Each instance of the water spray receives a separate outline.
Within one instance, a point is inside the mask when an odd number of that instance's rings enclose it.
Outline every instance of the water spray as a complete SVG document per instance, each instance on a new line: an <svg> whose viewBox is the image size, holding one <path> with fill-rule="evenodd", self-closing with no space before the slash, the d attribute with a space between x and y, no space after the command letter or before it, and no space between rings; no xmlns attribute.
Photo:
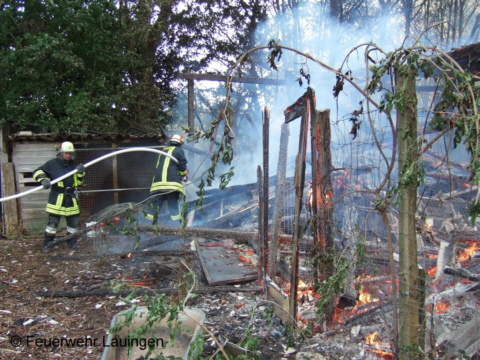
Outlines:
<svg viewBox="0 0 480 360"><path fill-rule="evenodd" d="M162 151L150 148L142 147L134 147L113 152L100 157L89 162L83 165L86 168L110 157L130 152L141 151L152 152L169 157L178 164L178 160L171 155ZM3 202L21 197L43 189L42 184L37 187L29 190L13 195L2 198L0 198L0 202ZM51 181L51 185L52 185L68 177L73 175L79 171L75 169L68 173L56 179Z"/></svg>

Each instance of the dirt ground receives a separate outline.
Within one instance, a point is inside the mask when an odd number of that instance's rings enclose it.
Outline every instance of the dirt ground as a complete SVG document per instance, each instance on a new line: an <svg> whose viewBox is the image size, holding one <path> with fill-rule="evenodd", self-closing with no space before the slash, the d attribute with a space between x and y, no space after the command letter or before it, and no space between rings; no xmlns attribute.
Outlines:
<svg viewBox="0 0 480 360"><path fill-rule="evenodd" d="M58 247L50 253L44 254L42 250L43 238L26 238L12 240L0 239L0 293L2 300L0 308L1 329L0 334L0 358L9 359L51 359L55 358L76 359L97 359L102 356L103 347L58 347L34 344L37 339L81 338L88 336L101 339L106 335L112 317L119 309L115 306L119 299L92 297L73 298L41 297L35 295L38 291L62 289L66 283L74 281L78 278L80 269L75 262L54 262L49 259L54 254L68 254L71 250L65 246ZM95 307L102 302L102 307Z"/></svg>
<svg viewBox="0 0 480 360"><path fill-rule="evenodd" d="M105 259L97 259L86 262L80 257L86 255L80 250L73 251L63 244L46 253L42 251L42 239L37 237L24 237L16 240L0 239L0 295L2 300L0 307L0 359L95 359L101 359L113 315L128 308L123 296L94 296L76 297L38 296L38 293L86 288L82 284L93 280L98 290L104 287L95 269L105 272ZM284 328L279 321L266 316L265 306L259 306L261 299L260 295L249 293L227 293L207 294L198 296L187 304L203 309L207 315L205 324L214 336L223 343L227 341L237 344L244 339L247 325L253 325L251 335L259 339L257 349L261 352L260 359L293 359L292 349L288 349ZM217 349L212 337L208 333L205 339L203 356L211 356ZM64 343L59 345L60 339L74 339L78 342L73 346L68 346ZM132 303L140 306L145 305L144 296L137 296Z"/></svg>

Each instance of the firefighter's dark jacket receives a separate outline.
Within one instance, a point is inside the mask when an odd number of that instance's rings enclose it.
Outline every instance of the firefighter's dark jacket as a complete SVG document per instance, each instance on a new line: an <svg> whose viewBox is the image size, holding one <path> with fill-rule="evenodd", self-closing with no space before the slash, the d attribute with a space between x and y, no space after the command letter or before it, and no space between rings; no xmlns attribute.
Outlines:
<svg viewBox="0 0 480 360"><path fill-rule="evenodd" d="M70 216L80 214L80 209L78 200L76 197L76 188L82 186L84 182L84 174L75 173L73 176L70 176L52 185L45 212L61 216ZM46 179L52 181L76 169L75 161L71 160L67 162L58 157L48 161L33 172L33 177L35 181L40 182Z"/></svg>
<svg viewBox="0 0 480 360"><path fill-rule="evenodd" d="M172 144L162 149L162 151L174 157L178 161L178 165L174 160L164 155L159 155L150 191L152 193L158 193L172 191L177 191L185 194L184 188L181 182L181 177L187 175L187 160L183 150L180 145Z"/></svg>

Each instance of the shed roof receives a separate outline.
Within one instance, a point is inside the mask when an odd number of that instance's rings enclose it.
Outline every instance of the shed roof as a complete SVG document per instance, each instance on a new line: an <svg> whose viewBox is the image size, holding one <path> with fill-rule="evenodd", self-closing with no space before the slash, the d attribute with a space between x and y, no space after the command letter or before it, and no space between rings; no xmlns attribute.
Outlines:
<svg viewBox="0 0 480 360"><path fill-rule="evenodd" d="M458 48L454 48L447 53L465 70L469 71L475 75L480 75L480 42L471 44Z"/></svg>
<svg viewBox="0 0 480 360"><path fill-rule="evenodd" d="M24 141L47 142L65 141L66 140L73 142L85 142L108 143L112 142L127 143L157 141L159 137L150 135L130 135L114 134L116 135L108 134L86 133L69 133L68 135L55 133L42 133L36 134L29 131L21 131L17 133L9 135L8 138L11 141Z"/></svg>

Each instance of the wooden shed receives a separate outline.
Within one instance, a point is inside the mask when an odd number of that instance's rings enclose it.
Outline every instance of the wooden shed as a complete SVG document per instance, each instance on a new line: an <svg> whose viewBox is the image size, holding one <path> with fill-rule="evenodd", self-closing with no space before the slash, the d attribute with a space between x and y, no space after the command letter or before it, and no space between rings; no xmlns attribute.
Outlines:
<svg viewBox="0 0 480 360"><path fill-rule="evenodd" d="M22 132L8 136L7 145L3 144L2 173L2 197L32 189L40 185L33 180L33 171L47 161L57 156L56 146L63 141L70 141L76 146L76 162L85 164L106 154L126 148L142 147L162 149L157 137L118 136L114 139L99 136L71 135L67 138L63 138L49 134L32 134L28 132ZM152 152L144 152L136 151L113 156L87 167L85 183L81 189L79 197L81 208L81 224L88 220L92 215L105 208L112 205L126 202L138 202L147 198L158 155ZM49 191L43 189L21 197L2 203L2 231L4 235L8 235L8 229L16 228L8 223L17 218L16 230L34 234L43 233L48 216L45 209ZM10 191L6 190L4 186L10 186ZM17 217L13 216L15 211L17 211ZM61 227L65 224L62 218ZM15 188L12 192L12 183Z"/></svg>

